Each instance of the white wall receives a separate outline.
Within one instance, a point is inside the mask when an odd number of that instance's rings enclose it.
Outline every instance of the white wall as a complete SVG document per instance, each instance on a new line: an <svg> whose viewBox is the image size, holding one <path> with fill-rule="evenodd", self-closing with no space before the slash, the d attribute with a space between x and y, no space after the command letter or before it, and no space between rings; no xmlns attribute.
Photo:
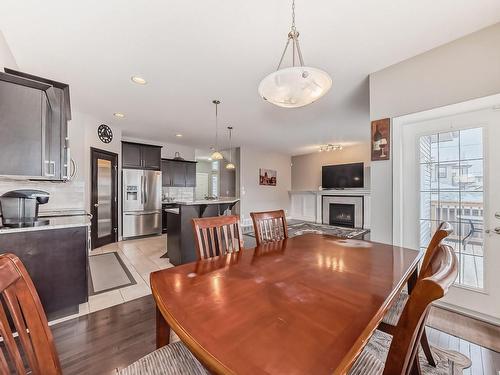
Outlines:
<svg viewBox="0 0 500 375"><path fill-rule="evenodd" d="M500 23L499 23L407 60L370 75L370 116L371 120L400 116L484 96L500 93ZM371 192L372 196L371 223L371 240L392 243L392 161L378 161L371 164Z"/></svg>
<svg viewBox="0 0 500 375"><path fill-rule="evenodd" d="M0 31L0 68L3 72L3 68L6 67L16 69L18 68L16 61L11 51L3 34L1 30Z"/></svg>
<svg viewBox="0 0 500 375"><path fill-rule="evenodd" d="M370 147L369 140L368 142L347 146L345 146L343 150L339 151L323 152L317 152L303 155L291 156L292 165L291 172L292 175L291 190L317 190L322 183L322 166L327 165L361 162L365 163L365 187L369 188L370 175L369 167L371 162Z"/></svg>
<svg viewBox="0 0 500 375"><path fill-rule="evenodd" d="M245 147L241 147L240 152L240 188L241 210L241 218L244 222L250 218L249 213L255 211L263 211L279 209L289 210L290 205L289 190L291 190L291 156L252 148ZM277 170L277 182L276 186L263 186L259 185L259 168L272 169Z"/></svg>

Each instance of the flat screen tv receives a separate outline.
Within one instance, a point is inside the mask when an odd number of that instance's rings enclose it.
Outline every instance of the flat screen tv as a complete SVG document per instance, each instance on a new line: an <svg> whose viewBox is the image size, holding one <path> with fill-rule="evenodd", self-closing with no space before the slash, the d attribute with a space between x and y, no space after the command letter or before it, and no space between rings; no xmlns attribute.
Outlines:
<svg viewBox="0 0 500 375"><path fill-rule="evenodd" d="M322 166L322 189L333 189L356 188L364 188L364 163L353 163L349 164Z"/></svg>

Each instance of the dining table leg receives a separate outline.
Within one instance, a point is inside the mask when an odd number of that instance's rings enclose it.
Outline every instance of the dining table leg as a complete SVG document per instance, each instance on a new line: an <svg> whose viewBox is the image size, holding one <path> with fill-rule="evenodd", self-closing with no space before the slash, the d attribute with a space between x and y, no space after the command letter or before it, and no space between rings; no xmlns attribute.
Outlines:
<svg viewBox="0 0 500 375"><path fill-rule="evenodd" d="M160 310L156 306L156 348L158 349L164 346L169 344L170 338L170 327L164 318Z"/></svg>

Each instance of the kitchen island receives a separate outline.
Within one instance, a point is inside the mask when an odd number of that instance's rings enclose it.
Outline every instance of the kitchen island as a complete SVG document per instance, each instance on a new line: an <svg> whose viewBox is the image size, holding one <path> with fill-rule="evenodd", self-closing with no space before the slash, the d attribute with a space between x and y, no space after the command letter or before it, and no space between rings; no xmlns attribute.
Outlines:
<svg viewBox="0 0 500 375"><path fill-rule="evenodd" d="M220 198L222 199L208 200L180 201L175 202L179 207L168 209L166 213L168 222L167 233L167 255L173 265L178 265L198 260L197 259L192 222L192 218L213 217L223 215L226 210L232 210L239 201L239 198Z"/></svg>

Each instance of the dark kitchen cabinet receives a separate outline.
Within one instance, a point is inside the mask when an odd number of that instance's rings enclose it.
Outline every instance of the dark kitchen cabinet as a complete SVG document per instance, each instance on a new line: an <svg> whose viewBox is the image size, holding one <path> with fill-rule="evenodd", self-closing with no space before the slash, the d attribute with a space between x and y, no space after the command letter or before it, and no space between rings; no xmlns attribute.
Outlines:
<svg viewBox="0 0 500 375"><path fill-rule="evenodd" d="M159 170L161 169L161 146L148 145L130 142L122 142L122 168L140 169Z"/></svg>
<svg viewBox="0 0 500 375"><path fill-rule="evenodd" d="M181 187L196 187L196 162L179 160L167 159L162 159L161 167L162 173L162 186Z"/></svg>
<svg viewBox="0 0 500 375"><path fill-rule="evenodd" d="M185 185L187 187L195 187L196 185L196 163L185 163L186 172Z"/></svg>
<svg viewBox="0 0 500 375"><path fill-rule="evenodd" d="M172 183L171 178L172 180L171 172L172 168L170 167L171 161L164 159L161 160L162 181L162 186L171 186Z"/></svg>
<svg viewBox="0 0 500 375"><path fill-rule="evenodd" d="M161 147L151 146L142 146L141 148L143 160L143 165L144 169L161 170Z"/></svg>
<svg viewBox="0 0 500 375"><path fill-rule="evenodd" d="M139 144L122 142L122 168L142 168L141 148Z"/></svg>
<svg viewBox="0 0 500 375"><path fill-rule="evenodd" d="M171 163L172 173L172 185L170 186L179 187L185 187L186 185L186 170L185 163L183 162L173 162Z"/></svg>
<svg viewBox="0 0 500 375"><path fill-rule="evenodd" d="M69 149L67 129L67 123L71 118L69 91L69 85L5 68L5 73L0 73L0 148L4 154L10 156L0 161L0 175L22 176L26 178L48 180L69 180Z"/></svg>
<svg viewBox="0 0 500 375"><path fill-rule="evenodd" d="M24 232L4 233L0 234L0 248L5 249L19 257L25 266L38 292L43 308L50 319L56 319L66 315L70 315L78 312L79 304L87 302L88 298L87 262L88 230L87 226L78 227L41 230L33 230Z"/></svg>

